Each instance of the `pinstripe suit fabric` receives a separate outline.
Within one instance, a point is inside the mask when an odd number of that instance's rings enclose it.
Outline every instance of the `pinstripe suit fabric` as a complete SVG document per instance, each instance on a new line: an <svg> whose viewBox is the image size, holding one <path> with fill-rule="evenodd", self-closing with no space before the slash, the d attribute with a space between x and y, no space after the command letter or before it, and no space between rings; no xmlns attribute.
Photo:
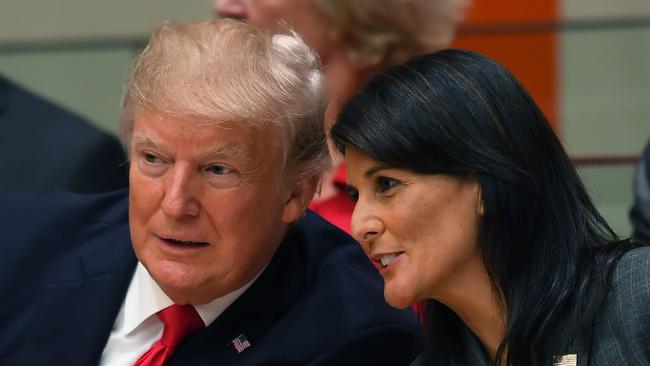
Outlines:
<svg viewBox="0 0 650 366"><path fill-rule="evenodd" d="M650 366L650 247L641 247L629 251L620 260L615 268L610 292L601 312L597 317L593 326L593 336L590 343L585 339L568 340L563 335L564 327L558 326L557 337L548 340L540 352L540 366L553 365L553 355L577 354L577 366ZM462 346L456 354L439 357L424 352L411 366L440 365L458 365L487 366L489 363L481 344L478 339L461 323Z"/></svg>

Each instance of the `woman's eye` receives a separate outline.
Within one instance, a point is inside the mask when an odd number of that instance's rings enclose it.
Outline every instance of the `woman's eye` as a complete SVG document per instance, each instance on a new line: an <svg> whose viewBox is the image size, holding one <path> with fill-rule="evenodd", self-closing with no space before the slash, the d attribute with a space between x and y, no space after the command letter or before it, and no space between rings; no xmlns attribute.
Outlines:
<svg viewBox="0 0 650 366"><path fill-rule="evenodd" d="M346 192L349 197L353 202L357 202L359 194L357 189L353 188L348 186L347 188L346 186Z"/></svg>
<svg viewBox="0 0 650 366"><path fill-rule="evenodd" d="M400 181L396 179L383 176L379 176L381 177L378 177L376 183L378 191L381 193L387 192L389 190L401 184L401 182Z"/></svg>
<svg viewBox="0 0 650 366"><path fill-rule="evenodd" d="M233 172L233 169L231 168L219 165L213 165L215 166L211 166L206 170L210 173L214 175L224 175Z"/></svg>

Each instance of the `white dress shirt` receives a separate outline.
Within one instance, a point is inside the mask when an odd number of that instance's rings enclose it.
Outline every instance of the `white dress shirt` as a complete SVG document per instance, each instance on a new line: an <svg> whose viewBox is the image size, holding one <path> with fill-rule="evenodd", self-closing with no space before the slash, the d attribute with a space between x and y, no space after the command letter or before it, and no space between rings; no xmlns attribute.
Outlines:
<svg viewBox="0 0 650 366"><path fill-rule="evenodd" d="M155 314L169 306L173 305L173 301L166 295L150 275L142 263L138 262L135 272L130 284L123 304L114 324L100 361L100 366L131 366L162 336L163 324ZM240 288L207 304L194 306L206 326L210 324L250 286L264 270L264 267L252 280Z"/></svg>

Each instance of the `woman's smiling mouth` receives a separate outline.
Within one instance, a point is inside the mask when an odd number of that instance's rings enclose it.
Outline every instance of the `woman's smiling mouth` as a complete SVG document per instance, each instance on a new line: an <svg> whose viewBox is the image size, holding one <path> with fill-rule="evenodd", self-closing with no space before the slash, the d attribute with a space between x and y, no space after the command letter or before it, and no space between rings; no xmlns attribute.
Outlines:
<svg viewBox="0 0 650 366"><path fill-rule="evenodd" d="M373 256L373 260L378 264L379 264L381 268L386 268L401 255L405 252L401 251L387 254Z"/></svg>

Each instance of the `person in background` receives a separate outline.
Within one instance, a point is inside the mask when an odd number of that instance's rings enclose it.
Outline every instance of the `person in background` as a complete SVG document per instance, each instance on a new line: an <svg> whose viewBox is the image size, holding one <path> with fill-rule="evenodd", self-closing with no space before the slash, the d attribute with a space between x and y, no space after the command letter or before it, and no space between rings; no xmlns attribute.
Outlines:
<svg viewBox="0 0 650 366"><path fill-rule="evenodd" d="M641 156L635 171L634 182L634 204L630 212L630 217L633 231L632 236L633 240L642 241L646 243L650 243L650 143L648 143L645 148Z"/></svg>
<svg viewBox="0 0 650 366"><path fill-rule="evenodd" d="M330 129L342 105L365 83L368 78L388 65L404 62L413 56L438 50L449 46L469 0L247 0L214 0L213 9L216 16L241 19L258 26L275 31L291 28L298 32L318 53L322 61L330 95L330 100L325 116L326 132ZM309 207L316 212L345 231L350 232L350 221L353 205L345 193L345 167L340 164L340 158L331 147L334 168L327 174L319 194Z"/></svg>
<svg viewBox="0 0 650 366"><path fill-rule="evenodd" d="M128 182L125 153L117 139L101 131L83 119L22 88L4 77L0 76L0 125L2 129L0 136L0 188L18 187L31 188L46 188L71 191L81 193L96 193L125 188Z"/></svg>
<svg viewBox="0 0 650 366"><path fill-rule="evenodd" d="M428 336L428 350L413 365L650 365L650 247L618 239L595 208L562 145L539 108L515 78L500 65L479 54L457 50L447 50L415 58L373 77L360 93L345 106L331 132L331 138L346 158L349 192L356 204L352 219L353 232L368 255L378 263L385 283L384 293L387 303L402 309L419 300L425 303L424 325Z"/></svg>
<svg viewBox="0 0 650 366"><path fill-rule="evenodd" d="M0 260L0 292L7 297L0 307L0 365L207 365L406 365L420 349L420 335L415 314L390 308L383 300L381 278L359 247L348 235L306 209L330 160L322 124L326 100L318 56L296 35L273 34L238 21L217 21L162 25L156 30L135 65L124 95L120 130L123 143L129 148L130 190L90 196L55 193L0 193L0 224L2 253Z"/></svg>

